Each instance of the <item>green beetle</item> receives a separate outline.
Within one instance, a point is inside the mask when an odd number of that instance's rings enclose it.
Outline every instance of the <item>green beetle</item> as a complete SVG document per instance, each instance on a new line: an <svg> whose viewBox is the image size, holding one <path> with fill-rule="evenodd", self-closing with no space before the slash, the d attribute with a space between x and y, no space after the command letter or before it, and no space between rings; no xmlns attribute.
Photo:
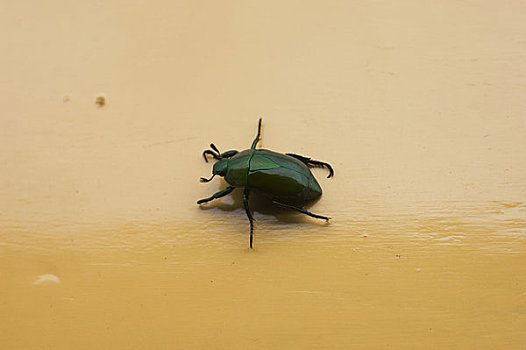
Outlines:
<svg viewBox="0 0 526 350"><path fill-rule="evenodd" d="M217 175L224 177L229 186L225 189L214 194L210 197L198 200L196 204L202 204L229 194L236 188L244 188L243 197L244 207L250 223L250 249L253 245L253 218L248 205L249 192L254 190L269 198L274 204L300 212L306 215L328 221L330 218L312 213L296 205L315 200L322 195L322 189L308 167L326 167L329 172L328 179L334 175L332 167L327 163L290 153L283 154L264 149L256 149L256 145L260 139L262 118L258 123L258 131L250 149L239 152L234 149L221 154L214 144L210 145L211 149L203 152L204 159L208 162L208 154L218 161L213 166L212 177L208 179L202 177L200 182L209 182Z"/></svg>

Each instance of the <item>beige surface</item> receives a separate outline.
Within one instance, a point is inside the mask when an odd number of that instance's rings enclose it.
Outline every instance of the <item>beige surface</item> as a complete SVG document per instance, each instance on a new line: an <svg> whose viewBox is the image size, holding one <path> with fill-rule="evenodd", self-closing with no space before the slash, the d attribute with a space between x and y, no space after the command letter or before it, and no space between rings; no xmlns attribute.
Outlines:
<svg viewBox="0 0 526 350"><path fill-rule="evenodd" d="M410 348L515 349L526 348L526 41L526 7L523 2L446 1L304 2L186 2L2 1L0 8L0 143L0 349L159 349L218 348L231 349ZM324 170L314 170L325 194L310 210L333 217L329 225L253 201L256 220L255 250L248 249L248 223L238 193L199 209L195 202L224 186L218 178L208 184L198 183L199 176L210 176L211 164L205 164L200 154L212 141L222 150L247 148L255 135L257 117L263 117L263 147L283 152L294 152L333 163L336 178L326 180ZM107 100L104 106L94 104L99 95Z"/></svg>

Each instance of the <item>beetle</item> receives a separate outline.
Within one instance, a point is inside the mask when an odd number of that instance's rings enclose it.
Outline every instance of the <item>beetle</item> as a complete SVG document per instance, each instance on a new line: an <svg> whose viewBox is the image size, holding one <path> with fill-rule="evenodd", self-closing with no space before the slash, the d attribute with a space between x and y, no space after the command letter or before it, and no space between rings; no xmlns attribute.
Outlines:
<svg viewBox="0 0 526 350"><path fill-rule="evenodd" d="M239 152L235 150L231 150L221 153L214 144L210 144L211 149L205 150L202 155L207 163L208 161L207 155L218 161L213 165L212 176L208 179L201 177L200 182L210 182L216 175L224 177L229 186L207 198L196 201L199 205L230 194L236 188L243 188L243 198L244 208L250 223L250 248L253 248L253 239L254 219L249 209L248 202L250 192L255 191L267 197L276 205L295 210L301 213L312 217L329 221L329 217L311 213L300 206L318 198L322 195L322 189L310 170L309 167L326 167L329 172L328 179L334 175L333 168L328 163L291 153L282 154L265 149L256 149L256 145L260 139L262 119L260 118L258 122L257 134L250 149Z"/></svg>

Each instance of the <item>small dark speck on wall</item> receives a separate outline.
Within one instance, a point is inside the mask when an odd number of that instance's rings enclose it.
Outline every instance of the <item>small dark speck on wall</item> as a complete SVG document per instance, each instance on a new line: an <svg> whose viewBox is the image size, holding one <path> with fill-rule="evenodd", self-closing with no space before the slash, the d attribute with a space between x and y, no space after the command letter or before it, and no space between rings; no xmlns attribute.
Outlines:
<svg viewBox="0 0 526 350"><path fill-rule="evenodd" d="M95 104L97 105L97 108L101 108L105 106L107 102L105 97L103 96L97 96L95 100Z"/></svg>

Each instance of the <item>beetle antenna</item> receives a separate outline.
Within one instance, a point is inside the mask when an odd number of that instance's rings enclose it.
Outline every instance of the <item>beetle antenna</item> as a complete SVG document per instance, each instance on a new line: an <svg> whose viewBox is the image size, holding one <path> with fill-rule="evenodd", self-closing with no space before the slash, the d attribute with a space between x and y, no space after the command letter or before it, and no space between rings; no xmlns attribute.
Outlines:
<svg viewBox="0 0 526 350"><path fill-rule="evenodd" d="M206 183L204 182L209 182L214 178L215 174L213 174L211 178L207 179L203 177L200 178L200 182Z"/></svg>

